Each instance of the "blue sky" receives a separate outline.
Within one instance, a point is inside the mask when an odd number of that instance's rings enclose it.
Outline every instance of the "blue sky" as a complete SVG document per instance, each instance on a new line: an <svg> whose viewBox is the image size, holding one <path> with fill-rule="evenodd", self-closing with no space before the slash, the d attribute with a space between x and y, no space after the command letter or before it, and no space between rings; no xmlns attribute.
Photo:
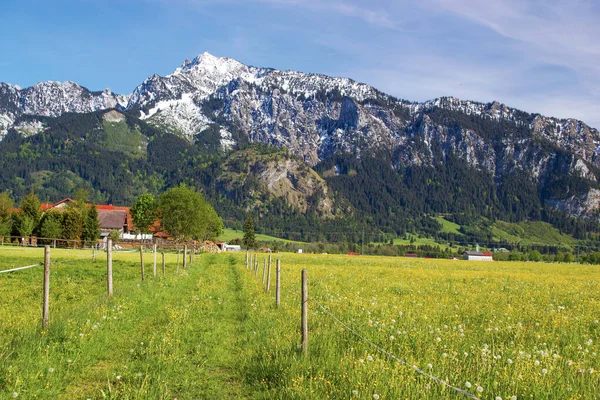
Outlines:
<svg viewBox="0 0 600 400"><path fill-rule="evenodd" d="M580 118L594 127L600 127L600 47L596 39L600 37L600 2L591 0L454 0L423 0L416 2L396 0L80 0L19 0L0 4L0 80L25 87L42 80L72 80L93 90L109 87L116 93L129 93L150 74L169 74L186 59L206 51L218 56L230 57L251 65L343 76L370 84L387 93L413 101L421 101L447 95L485 102L497 100L514 107L551 116Z"/></svg>

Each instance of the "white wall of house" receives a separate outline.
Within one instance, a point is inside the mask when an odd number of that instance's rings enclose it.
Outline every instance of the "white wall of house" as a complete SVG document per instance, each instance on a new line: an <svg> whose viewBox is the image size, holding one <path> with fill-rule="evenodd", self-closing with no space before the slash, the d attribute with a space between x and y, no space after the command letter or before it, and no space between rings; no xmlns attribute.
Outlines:
<svg viewBox="0 0 600 400"><path fill-rule="evenodd" d="M466 260L483 261L493 261L493 257L491 256L483 256L467 255L466 258Z"/></svg>

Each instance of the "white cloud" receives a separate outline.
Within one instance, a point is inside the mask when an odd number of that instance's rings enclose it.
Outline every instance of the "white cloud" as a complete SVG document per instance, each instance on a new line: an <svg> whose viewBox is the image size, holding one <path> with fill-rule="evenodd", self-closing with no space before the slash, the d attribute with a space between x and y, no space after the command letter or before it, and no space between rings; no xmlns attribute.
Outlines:
<svg viewBox="0 0 600 400"><path fill-rule="evenodd" d="M579 0L559 1L540 1L498 0L487 2L475 0L429 0L432 6L439 7L448 13L458 15L491 29L503 36L520 43L525 57L535 58L540 61L569 67L577 70L585 76L597 79L600 72L600 48L597 44L597 39L600 35L600 26L597 13L592 2Z"/></svg>

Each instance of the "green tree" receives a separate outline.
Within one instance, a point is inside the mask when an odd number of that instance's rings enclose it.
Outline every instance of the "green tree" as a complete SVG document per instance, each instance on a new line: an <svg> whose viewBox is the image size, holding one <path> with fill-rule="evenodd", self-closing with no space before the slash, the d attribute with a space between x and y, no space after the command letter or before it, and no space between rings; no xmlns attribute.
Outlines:
<svg viewBox="0 0 600 400"><path fill-rule="evenodd" d="M29 216L24 214L22 214L18 216L17 229L19 236L24 237L30 237L35 227L33 219Z"/></svg>
<svg viewBox="0 0 600 400"><path fill-rule="evenodd" d="M98 220L98 212L96 207L93 203L92 205L87 211L84 220L83 232L82 237L84 241L89 242L95 242L100 236L100 224Z"/></svg>
<svg viewBox="0 0 600 400"><path fill-rule="evenodd" d="M7 192L2 192L0 195L0 236L9 236L11 232L12 228L12 221L11 216L14 207L14 203L9 193Z"/></svg>
<svg viewBox="0 0 600 400"><path fill-rule="evenodd" d="M41 216L41 205L40 201L32 189L23 199L20 206L20 213L21 215L28 218L32 221L29 223L33 224L33 228L30 234L34 232L38 227L40 222ZM20 219L23 220L23 218Z"/></svg>
<svg viewBox="0 0 600 400"><path fill-rule="evenodd" d="M62 224L62 238L68 240L80 240L83 230L83 226L84 222L80 211L75 209L67 209L61 214L63 215Z"/></svg>
<svg viewBox="0 0 600 400"><path fill-rule="evenodd" d="M157 217L157 202L155 198L152 194L147 193L139 196L133 205L130 210L134 225L140 233L148 233L151 227L154 223Z"/></svg>
<svg viewBox="0 0 600 400"><path fill-rule="evenodd" d="M52 239L61 238L62 232L62 213L56 210L48 210L42 217L40 227L40 236L44 238L48 238Z"/></svg>
<svg viewBox="0 0 600 400"><path fill-rule="evenodd" d="M541 255L539 251L537 250L533 250L529 253L528 258L529 261L539 262L541 259Z"/></svg>
<svg viewBox="0 0 600 400"><path fill-rule="evenodd" d="M90 197L88 189L81 187L80 187L75 190L74 195L74 199L76 202L76 206L82 208L84 208L89 201L89 197Z"/></svg>
<svg viewBox="0 0 600 400"><path fill-rule="evenodd" d="M244 231L243 244L248 248L253 248L256 244L254 225L253 220L251 216L247 216L244 226Z"/></svg>
<svg viewBox="0 0 600 400"><path fill-rule="evenodd" d="M210 205L206 202L201 194L183 184L178 187L169 189L160 196L159 206L159 212L161 216L161 223L165 230L177 241L196 239L202 240L217 237L222 229L223 224L221 219Z"/></svg>

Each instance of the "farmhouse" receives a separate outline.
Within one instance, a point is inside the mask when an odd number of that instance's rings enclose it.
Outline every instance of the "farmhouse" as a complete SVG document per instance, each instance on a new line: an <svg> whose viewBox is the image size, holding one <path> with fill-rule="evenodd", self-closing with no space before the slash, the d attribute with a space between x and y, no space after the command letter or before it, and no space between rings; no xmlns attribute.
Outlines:
<svg viewBox="0 0 600 400"><path fill-rule="evenodd" d="M475 251L465 251L463 254L463 259L465 260L486 261L493 261L493 253L491 252L483 251L485 252Z"/></svg>

